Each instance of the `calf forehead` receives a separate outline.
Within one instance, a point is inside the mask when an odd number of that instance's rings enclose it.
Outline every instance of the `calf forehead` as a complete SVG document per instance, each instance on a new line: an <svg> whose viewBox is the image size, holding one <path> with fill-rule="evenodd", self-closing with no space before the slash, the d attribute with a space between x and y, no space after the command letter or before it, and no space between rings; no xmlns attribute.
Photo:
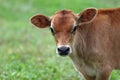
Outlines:
<svg viewBox="0 0 120 80"><path fill-rule="evenodd" d="M52 17L51 26L52 26L57 29L64 29L62 28L67 29L68 29L72 27L75 21L75 16L72 12L72 11L63 10L58 12Z"/></svg>

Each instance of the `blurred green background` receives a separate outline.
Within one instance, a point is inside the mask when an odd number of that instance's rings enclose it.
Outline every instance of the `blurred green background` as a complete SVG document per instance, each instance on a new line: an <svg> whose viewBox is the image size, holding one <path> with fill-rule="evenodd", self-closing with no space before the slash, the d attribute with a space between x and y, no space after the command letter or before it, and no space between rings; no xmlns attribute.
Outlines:
<svg viewBox="0 0 120 80"><path fill-rule="evenodd" d="M89 7L104 8L111 8L120 7L120 1L118 0L0 0L0 80L80 80L78 79L83 80L81 76L79 76L78 72L76 72L73 66L69 57L59 57L55 52L55 43L53 38L49 30L50 29L39 29L34 27L30 24L29 20L33 15L38 14L43 14L49 16L51 16L55 12L62 9L68 9L72 10L76 13L80 12L84 9ZM118 71L113 71L112 74L111 80L120 80L120 72Z"/></svg>

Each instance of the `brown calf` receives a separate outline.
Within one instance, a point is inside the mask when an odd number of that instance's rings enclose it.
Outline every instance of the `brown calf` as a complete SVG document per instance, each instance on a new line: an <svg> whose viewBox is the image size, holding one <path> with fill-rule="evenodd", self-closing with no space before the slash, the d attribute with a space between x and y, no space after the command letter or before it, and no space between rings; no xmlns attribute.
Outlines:
<svg viewBox="0 0 120 80"><path fill-rule="evenodd" d="M66 10L62 10L57 12L51 17L50 18L43 15L37 15L31 18L31 23L40 28L45 28L49 26L50 29L55 39L57 47L57 53L62 56L66 56L69 55L78 71L81 72L86 80L109 80L109 77L113 69L120 69L120 8L112 9L101 9L89 8L78 14L74 14L72 11Z"/></svg>

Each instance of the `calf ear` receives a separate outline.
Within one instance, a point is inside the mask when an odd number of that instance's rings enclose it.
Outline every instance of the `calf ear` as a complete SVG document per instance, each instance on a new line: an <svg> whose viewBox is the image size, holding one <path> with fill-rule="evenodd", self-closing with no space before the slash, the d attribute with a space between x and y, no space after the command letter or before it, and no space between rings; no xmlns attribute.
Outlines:
<svg viewBox="0 0 120 80"><path fill-rule="evenodd" d="M98 14L98 10L94 8L89 8L83 11L83 12L78 15L79 16L78 21L79 24L83 24L92 22L97 15Z"/></svg>
<svg viewBox="0 0 120 80"><path fill-rule="evenodd" d="M50 22L49 18L43 15L36 15L31 18L31 23L36 26L40 28L44 28L48 26L50 26Z"/></svg>

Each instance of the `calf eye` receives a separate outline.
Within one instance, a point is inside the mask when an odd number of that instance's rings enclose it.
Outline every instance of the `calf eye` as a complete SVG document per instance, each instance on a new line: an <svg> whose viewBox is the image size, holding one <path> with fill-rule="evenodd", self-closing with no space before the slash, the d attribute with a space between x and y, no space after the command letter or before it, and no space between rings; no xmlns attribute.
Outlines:
<svg viewBox="0 0 120 80"><path fill-rule="evenodd" d="M55 33L53 29L53 28L50 27L50 30L53 35Z"/></svg>
<svg viewBox="0 0 120 80"><path fill-rule="evenodd" d="M76 25L74 28L73 26L72 33L74 33L76 31L77 27Z"/></svg>

